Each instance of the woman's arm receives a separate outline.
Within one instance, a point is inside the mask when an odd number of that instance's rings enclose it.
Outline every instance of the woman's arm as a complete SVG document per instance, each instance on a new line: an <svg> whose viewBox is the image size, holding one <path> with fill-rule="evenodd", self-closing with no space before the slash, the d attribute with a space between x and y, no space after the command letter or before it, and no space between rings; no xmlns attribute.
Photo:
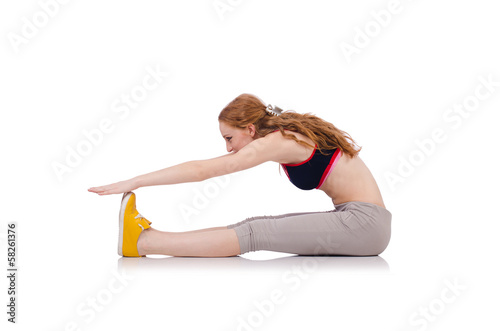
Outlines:
<svg viewBox="0 0 500 331"><path fill-rule="evenodd" d="M250 168L267 161L274 161L278 159L280 152L284 149L276 148L276 139L266 137L255 140L248 144L236 153L229 154L211 159L191 161L183 163L153 172L135 177L131 179L104 186L90 188L88 191L102 195L122 193L134 190L140 187L159 185L164 185L203 181L210 178L224 175L236 172Z"/></svg>
<svg viewBox="0 0 500 331"><path fill-rule="evenodd" d="M103 186L89 188L87 191L103 195L123 193L131 191L141 187L159 185L177 184L180 183L201 181L200 172L200 161L190 161L160 170L142 175L123 181Z"/></svg>
<svg viewBox="0 0 500 331"><path fill-rule="evenodd" d="M201 181L199 161L189 161L160 170L135 177L132 180L137 188L141 187L159 185L179 184L180 183Z"/></svg>

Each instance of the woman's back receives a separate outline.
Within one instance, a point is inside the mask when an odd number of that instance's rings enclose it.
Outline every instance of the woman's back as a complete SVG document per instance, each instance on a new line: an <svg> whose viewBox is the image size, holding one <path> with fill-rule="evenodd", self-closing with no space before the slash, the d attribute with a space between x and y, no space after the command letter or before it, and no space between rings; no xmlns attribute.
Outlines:
<svg viewBox="0 0 500 331"><path fill-rule="evenodd" d="M358 201L372 203L385 208L381 194L377 184L373 176L368 168L358 155L353 158L343 155L339 160L327 179L321 188L325 193L331 197L334 204L340 204L349 201Z"/></svg>

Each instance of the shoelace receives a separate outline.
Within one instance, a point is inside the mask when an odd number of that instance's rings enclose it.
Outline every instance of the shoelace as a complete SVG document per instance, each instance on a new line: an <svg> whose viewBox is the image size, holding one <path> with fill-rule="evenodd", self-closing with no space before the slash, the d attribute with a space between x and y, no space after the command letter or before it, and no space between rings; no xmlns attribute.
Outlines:
<svg viewBox="0 0 500 331"><path fill-rule="evenodd" d="M138 215L135 216L135 219L142 218L140 219L144 219L144 218L139 212ZM139 222L138 224L142 229L143 231L144 229L144 228Z"/></svg>

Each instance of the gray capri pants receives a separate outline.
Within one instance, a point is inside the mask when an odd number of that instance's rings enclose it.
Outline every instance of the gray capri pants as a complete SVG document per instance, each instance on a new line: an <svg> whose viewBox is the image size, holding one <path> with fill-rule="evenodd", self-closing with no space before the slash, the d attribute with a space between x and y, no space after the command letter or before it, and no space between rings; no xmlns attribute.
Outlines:
<svg viewBox="0 0 500 331"><path fill-rule="evenodd" d="M235 230L239 241L240 249L240 254L253 251L264 250L302 255L336 255L359 256L373 256L382 253L389 243L391 234L391 224L392 214L386 209L374 204L363 202L354 201L336 205L333 211L318 212L293 213L274 216L268 216L252 217L240 222L227 226L227 228Z"/></svg>

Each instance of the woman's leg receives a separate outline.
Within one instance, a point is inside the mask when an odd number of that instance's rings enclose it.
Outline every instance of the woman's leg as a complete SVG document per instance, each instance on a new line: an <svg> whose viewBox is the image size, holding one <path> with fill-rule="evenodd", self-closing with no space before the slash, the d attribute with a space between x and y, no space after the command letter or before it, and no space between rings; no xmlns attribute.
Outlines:
<svg viewBox="0 0 500 331"><path fill-rule="evenodd" d="M239 242L235 231L222 227L211 228L187 232L164 232L156 230L150 227L151 222L146 219L137 211L136 204L136 195L132 192L127 192L122 197L119 221L119 227L118 254L124 256L141 256L149 254L158 254L174 256L202 256L207 257L230 256L238 255L240 253Z"/></svg>
<svg viewBox="0 0 500 331"><path fill-rule="evenodd" d="M339 205L335 211L298 213L271 216L253 217L227 227L212 228L186 232L163 232L150 228L143 231L139 237L137 247L140 255L159 254L177 256L219 257L237 255L252 251L265 250L303 255L348 255L363 256L380 254L388 244L390 237L391 214L383 208L372 204L357 202L351 202Z"/></svg>
<svg viewBox="0 0 500 331"><path fill-rule="evenodd" d="M139 255L159 254L163 255L176 256L219 257L235 256L241 253L238 239L235 230L220 227L186 232L164 232L151 228L144 230L140 235L137 244Z"/></svg>
<svg viewBox="0 0 500 331"><path fill-rule="evenodd" d="M388 244L390 237L391 214L384 208L371 204L359 202L351 202L337 205L335 211L285 214L274 216L253 217L227 227L235 230L240 244L240 254L253 251L264 250L304 255L342 255L365 256L380 254Z"/></svg>

